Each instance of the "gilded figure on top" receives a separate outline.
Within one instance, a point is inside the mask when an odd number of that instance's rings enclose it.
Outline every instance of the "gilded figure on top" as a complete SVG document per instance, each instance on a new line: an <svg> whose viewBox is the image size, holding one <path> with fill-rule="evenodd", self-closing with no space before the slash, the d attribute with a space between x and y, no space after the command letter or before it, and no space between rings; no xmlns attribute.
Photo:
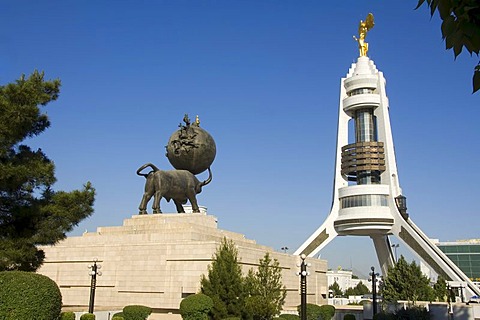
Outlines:
<svg viewBox="0 0 480 320"><path fill-rule="evenodd" d="M358 44L360 56L367 56L368 48L368 44L365 40L368 31L373 28L374 24L374 18L372 13L369 13L365 21L360 20L358 32L359 32L359 39L355 36L353 36L354 40L358 42Z"/></svg>

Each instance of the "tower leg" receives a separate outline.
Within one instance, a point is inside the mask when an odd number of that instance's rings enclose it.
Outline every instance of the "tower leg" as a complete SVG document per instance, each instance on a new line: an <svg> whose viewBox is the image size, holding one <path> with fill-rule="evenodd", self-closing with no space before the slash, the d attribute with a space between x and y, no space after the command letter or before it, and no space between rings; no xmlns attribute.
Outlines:
<svg viewBox="0 0 480 320"><path fill-rule="evenodd" d="M386 275L388 271L388 268L394 266L394 258L392 253L391 246L388 236L378 234L380 235L372 235L370 236L373 241L374 245L377 255L382 274Z"/></svg>
<svg viewBox="0 0 480 320"><path fill-rule="evenodd" d="M316 254L330 242L338 235L334 227L334 222L336 215L331 213L324 222L293 254L298 255L304 254L310 257L312 257Z"/></svg>

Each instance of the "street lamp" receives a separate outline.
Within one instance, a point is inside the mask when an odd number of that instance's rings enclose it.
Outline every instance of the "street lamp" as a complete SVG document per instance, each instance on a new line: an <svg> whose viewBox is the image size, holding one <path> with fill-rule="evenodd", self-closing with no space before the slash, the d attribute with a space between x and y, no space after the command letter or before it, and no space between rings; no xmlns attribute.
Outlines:
<svg viewBox="0 0 480 320"><path fill-rule="evenodd" d="M289 248L285 246L286 247L282 247L281 249L285 254Z"/></svg>
<svg viewBox="0 0 480 320"><path fill-rule="evenodd" d="M408 220L409 214L408 216L406 202L406 197L402 195L400 195L395 198L395 202L398 209L402 216L405 220Z"/></svg>
<svg viewBox="0 0 480 320"><path fill-rule="evenodd" d="M392 244L391 246L394 250L394 254L395 260L394 262L396 263L398 261L397 256L397 249L399 246L399 244Z"/></svg>
<svg viewBox="0 0 480 320"><path fill-rule="evenodd" d="M296 265L300 267L300 272L296 272L298 273L296 274L300 276L300 281L301 303L300 318L301 320L305 320L307 319L306 315L307 293L307 281L306 279L309 274L308 270L307 269L311 264L305 262L306 257L305 253L300 255L301 261L300 265Z"/></svg>
<svg viewBox="0 0 480 320"><path fill-rule="evenodd" d="M90 295L89 308L88 312L93 314L94 308L95 291L96 287L96 279L97 275L100 276L102 275L101 271L97 270L101 269L101 265L97 264L98 259L95 258L93 261L93 265L88 265L88 268L92 270L88 272L91 277Z"/></svg>
<svg viewBox="0 0 480 320"><path fill-rule="evenodd" d="M372 265L371 269L372 273L371 271L369 274L371 277L372 278L368 280L372 282L372 290L373 308L373 318L377 312L377 297L376 286L377 278L379 275L379 273L375 273L375 269Z"/></svg>

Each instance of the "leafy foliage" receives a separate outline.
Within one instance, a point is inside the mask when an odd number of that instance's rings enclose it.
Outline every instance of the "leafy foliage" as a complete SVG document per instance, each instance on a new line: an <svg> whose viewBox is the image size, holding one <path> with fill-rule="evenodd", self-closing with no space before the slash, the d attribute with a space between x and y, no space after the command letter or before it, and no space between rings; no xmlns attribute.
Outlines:
<svg viewBox="0 0 480 320"><path fill-rule="evenodd" d="M321 306L320 307L320 312L321 320L329 320L333 318L335 314L335 307L332 305L323 305Z"/></svg>
<svg viewBox="0 0 480 320"><path fill-rule="evenodd" d="M191 295L182 300L180 304L180 312L182 319L187 320L205 320L209 319L208 314L212 310L213 306L213 300L208 296L199 292L198 294Z"/></svg>
<svg viewBox="0 0 480 320"><path fill-rule="evenodd" d="M418 0L417 8L426 3L430 9L431 17L437 10L443 22L441 26L442 35L446 45L446 49L453 49L455 58L461 53L464 47L471 55L474 53L478 56L480 51L480 2L477 0ZM473 84L473 92L480 90L480 61L474 69Z"/></svg>
<svg viewBox="0 0 480 320"><path fill-rule="evenodd" d="M282 314L278 317L281 318L283 320L297 320L301 318L297 315L291 314Z"/></svg>
<svg viewBox="0 0 480 320"><path fill-rule="evenodd" d="M306 316L307 320L318 320L322 313L322 310L319 305L308 303L306 305ZM299 315L301 314L301 306L300 304L297 308Z"/></svg>
<svg viewBox="0 0 480 320"><path fill-rule="evenodd" d="M433 288L436 301L445 302L448 300L448 293L447 282L443 277L439 276L436 283L434 284Z"/></svg>
<svg viewBox="0 0 480 320"><path fill-rule="evenodd" d="M66 312L62 312L60 316L60 320L75 320L75 313L70 311Z"/></svg>
<svg viewBox="0 0 480 320"><path fill-rule="evenodd" d="M36 248L40 245L51 245L65 238L65 233L72 230L78 223L93 212L94 190L89 182L82 189L71 192L54 192L52 187L56 180L54 174L54 164L40 149L34 150L22 143L25 139L37 136L49 127L50 123L46 114L39 109L59 97L60 80L44 81L44 74L36 71L27 78L23 76L15 82L0 87L0 235L0 270L14 270L35 271L44 261L44 252Z"/></svg>
<svg viewBox="0 0 480 320"><path fill-rule="evenodd" d="M434 298L434 294L433 290L430 286L430 279L424 275L414 261L410 264L409 264L402 255L394 267L390 267L383 283L382 292L384 301L391 302L395 302L399 300L407 300L409 304L420 300L425 301L432 301Z"/></svg>
<svg viewBox="0 0 480 320"><path fill-rule="evenodd" d="M60 291L55 282L46 276L29 272L17 271L0 272L0 319L6 320L29 319L47 320L58 319L61 313L62 299Z"/></svg>
<svg viewBox="0 0 480 320"><path fill-rule="evenodd" d="M369 288L361 281L355 286L356 287L346 289L345 292L345 296L349 296L353 295L354 296L363 295L370 292Z"/></svg>
<svg viewBox="0 0 480 320"><path fill-rule="evenodd" d="M282 282L282 271L279 263L277 259L271 260L269 253L266 253L263 259L259 260L258 271L249 270L246 279L246 289L248 296L245 302L245 307L248 313L254 320L271 319L280 313L286 297L286 289Z"/></svg>
<svg viewBox="0 0 480 320"><path fill-rule="evenodd" d="M139 305L128 305L130 306L125 306L123 309L123 316L125 320L146 320L151 313L152 313L152 309L150 307Z"/></svg>
<svg viewBox="0 0 480 320"><path fill-rule="evenodd" d="M233 241L224 238L220 246L214 254L212 258L212 264L208 266L208 276L202 275L201 280L201 292L210 297L213 301L212 318L215 320L220 320L229 317L241 317L244 311L245 299L244 281L241 268L239 264L238 252Z"/></svg>
<svg viewBox="0 0 480 320"><path fill-rule="evenodd" d="M343 293L340 287L336 281L331 285L329 286L329 290L332 290L333 297L339 297L343 296Z"/></svg>
<svg viewBox="0 0 480 320"><path fill-rule="evenodd" d="M86 313L81 315L80 320L95 320L96 318L95 314L91 313Z"/></svg>

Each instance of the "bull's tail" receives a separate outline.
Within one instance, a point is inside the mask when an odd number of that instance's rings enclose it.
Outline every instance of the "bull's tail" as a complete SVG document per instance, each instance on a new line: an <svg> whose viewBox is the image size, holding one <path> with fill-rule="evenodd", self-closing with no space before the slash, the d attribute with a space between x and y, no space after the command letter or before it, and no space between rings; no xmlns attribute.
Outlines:
<svg viewBox="0 0 480 320"><path fill-rule="evenodd" d="M153 164L151 163L147 163L143 165L136 171L137 175L142 176L144 176L146 179L148 176L152 171L146 174L145 173L141 173L145 168L150 167L152 168L153 172L158 171L160 170Z"/></svg>
<svg viewBox="0 0 480 320"><path fill-rule="evenodd" d="M201 183L201 186L204 186L208 184L212 181L212 173L210 167L208 168L209 176L206 180Z"/></svg>

